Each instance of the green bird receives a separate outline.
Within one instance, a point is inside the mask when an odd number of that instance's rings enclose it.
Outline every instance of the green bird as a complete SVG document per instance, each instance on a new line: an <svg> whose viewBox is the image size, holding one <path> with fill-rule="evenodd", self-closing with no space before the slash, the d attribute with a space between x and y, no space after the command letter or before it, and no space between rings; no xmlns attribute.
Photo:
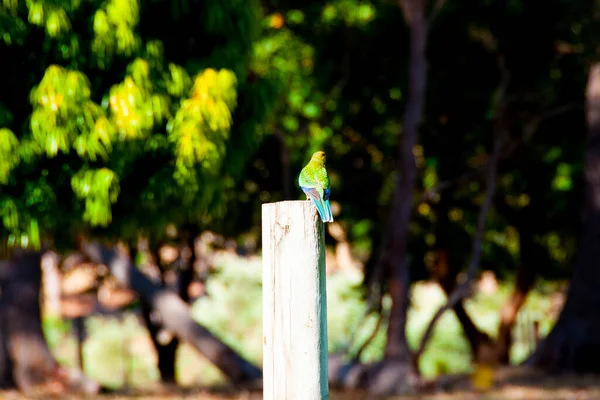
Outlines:
<svg viewBox="0 0 600 400"><path fill-rule="evenodd" d="M326 157L324 151L318 151L313 154L311 159L307 165L301 171L298 180L299 186L307 196L307 200L310 199L315 205L323 222L333 222L333 218L329 200L331 192L329 178L325 166Z"/></svg>

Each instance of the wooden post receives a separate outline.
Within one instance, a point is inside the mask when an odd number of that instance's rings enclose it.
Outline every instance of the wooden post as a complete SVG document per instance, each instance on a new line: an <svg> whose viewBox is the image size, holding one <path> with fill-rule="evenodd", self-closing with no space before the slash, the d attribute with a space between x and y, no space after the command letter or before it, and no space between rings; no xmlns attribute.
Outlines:
<svg viewBox="0 0 600 400"><path fill-rule="evenodd" d="M263 309L263 400L325 400L329 398L327 362L328 364L324 231L324 227L313 204L309 201L286 201L262 205Z"/></svg>

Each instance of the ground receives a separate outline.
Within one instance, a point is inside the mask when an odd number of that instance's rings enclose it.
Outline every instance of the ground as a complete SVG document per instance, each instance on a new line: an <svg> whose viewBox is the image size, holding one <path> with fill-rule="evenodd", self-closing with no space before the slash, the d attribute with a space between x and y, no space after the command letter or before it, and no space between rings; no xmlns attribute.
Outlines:
<svg viewBox="0 0 600 400"><path fill-rule="evenodd" d="M152 343L137 314L131 310L118 316L95 316L86 320L88 335L84 343L84 370L87 375L119 393L98 398L138 398L157 399L166 398L239 399L259 399L261 394L241 393L228 397L222 392L210 394L194 388L225 384L222 374L186 343L179 347L176 375L182 388L164 391L155 390L145 393L140 391L156 385L159 378ZM600 386L590 386L590 378L563 377L559 379L497 371L495 375L498 386L487 394L471 395L468 378L473 371L468 346L456 317L447 312L438 323L431 341L421 359L420 368L424 377L431 379L447 376L460 376L452 394L431 394L417 397L421 399L600 399ZM208 296L199 299L192 308L195 318L251 361L260 366L262 355L261 263L259 257L240 257L230 254L223 254L215 260L217 268L207 285ZM362 277L344 271L328 276L328 339L330 353L359 347L376 322L374 316L362 321L365 305L356 289ZM565 283L540 282L534 289L520 314L514 333L515 343L510 357L516 364L534 350L533 321L539 322L541 335L546 334L554 324L562 303ZM488 273L480 283L478 293L466 303L466 308L478 326L492 336L496 334L499 318L499 309L513 288L511 283L496 282ZM432 315L446 299L436 283L420 282L413 286L407 331L410 347L416 347ZM69 320L54 320L46 318L44 322L45 333L54 354L64 366L76 365L77 349ZM380 359L386 335L382 330L367 348L362 358L366 362ZM332 393L331 399L347 400L369 398L358 393ZM0 393L2 399L19 398L16 393ZM236 312L233 322L231 312L234 308ZM350 343L353 336L359 339Z"/></svg>
<svg viewBox="0 0 600 400"><path fill-rule="evenodd" d="M391 397L385 399L390 400L538 400L595 400L600 399L600 376L549 376L522 368L511 367L496 371L497 380L494 388L486 392L476 393L469 388L469 380L464 376L449 378L457 380L455 389L448 393L432 393L415 396ZM113 394L94 397L96 399L117 400L144 399L152 400L167 399L240 400L258 400L263 398L259 392L236 392L225 389L217 390L185 389L174 388L162 390L144 391L137 390L131 393L121 391ZM332 391L330 400L380 400L359 392L338 392ZM0 392L0 398L8 400L19 400L27 398L16 392Z"/></svg>

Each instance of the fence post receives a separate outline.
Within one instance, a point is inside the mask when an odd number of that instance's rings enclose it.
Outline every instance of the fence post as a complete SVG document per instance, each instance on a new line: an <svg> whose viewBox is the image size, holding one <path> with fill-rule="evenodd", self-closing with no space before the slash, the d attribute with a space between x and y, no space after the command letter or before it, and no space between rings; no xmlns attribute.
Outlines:
<svg viewBox="0 0 600 400"><path fill-rule="evenodd" d="M329 400L327 362L328 364L324 231L324 225L318 216L315 206L309 201L285 201L262 204L263 309L263 400Z"/></svg>

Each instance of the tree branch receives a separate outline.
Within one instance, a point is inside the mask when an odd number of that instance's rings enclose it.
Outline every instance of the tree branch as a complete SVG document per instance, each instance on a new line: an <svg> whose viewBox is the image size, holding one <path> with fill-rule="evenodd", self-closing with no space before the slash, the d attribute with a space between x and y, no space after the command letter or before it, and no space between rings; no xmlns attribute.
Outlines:
<svg viewBox="0 0 600 400"><path fill-rule="evenodd" d="M536 133L542 122L560 115L564 113L579 108L576 105L568 104L555 107L544 112L527 123L524 128L523 140L518 143L513 141L505 143L505 148L501 150L499 161L506 159L518 148L519 144L526 142ZM458 176L452 179L441 182L423 193L419 202L426 202L431 200L442 191L459 184L468 182L487 172L490 166L490 159L482 165L473 169L469 170Z"/></svg>
<svg viewBox="0 0 600 400"><path fill-rule="evenodd" d="M440 11L447 2L447 0L436 0L434 7L434 8L428 19L429 26L430 26L437 17Z"/></svg>
<svg viewBox="0 0 600 400"><path fill-rule="evenodd" d="M362 345L360 346L352 357L352 362L359 362L362 354L365 349L369 346L376 336L379 331L384 320L388 320L390 314L383 309L377 314L377 320L376 324L369 335L364 341ZM366 320L369 315L368 309L367 311L362 319L361 324L366 322ZM350 342L351 343L356 342L356 338L358 331L357 329Z"/></svg>
<svg viewBox="0 0 600 400"><path fill-rule="evenodd" d="M489 171L492 161L492 157L489 157L487 161L482 165L466 172L453 179L444 181L429 189L423 193L419 202L426 202L432 199L442 191L456 185L470 181ZM517 148L517 144L513 141L505 141L503 146L499 151L497 162L506 158Z"/></svg>
<svg viewBox="0 0 600 400"><path fill-rule="evenodd" d="M578 108L578 106L571 104L566 104L549 109L544 112L540 115L534 118L528 123L525 125L523 137L523 142L528 141L538 129L542 122L570 111Z"/></svg>
<svg viewBox="0 0 600 400"><path fill-rule="evenodd" d="M478 216L476 233L473 242L473 254L472 259L467 270L467 278L463 283L456 287L448 297L447 301L436 313L433 317L423 336L418 349L414 354L414 360L418 360L423 352L437 322L446 310L452 309L461 300L469 295L471 282L474 278L480 262L481 254L481 249L486 218L493 201L493 196L495 192L497 165L504 138L500 136L496 139L493 152L490 161L487 178L487 185L485 195L485 199L482 205Z"/></svg>
<svg viewBox="0 0 600 400"><path fill-rule="evenodd" d="M447 302L441 307L437 311L430 322L424 334L417 350L413 356L413 360L416 365L429 340L437 322L446 310L451 309L461 300L470 294L471 284L474 278L480 262L484 230L487 215L492 205L495 191L498 162L503 149L509 137L505 123L505 118L507 110L507 105L506 96L510 80L510 75L505 65L503 57L499 54L498 59L498 64L502 77L498 91L498 100L496 108L496 118L494 147L488 164L487 173L485 197L484 201L481 205L478 217L476 231L473 241L472 252L472 258L467 270L467 277L465 281L456 287L448 297Z"/></svg>

